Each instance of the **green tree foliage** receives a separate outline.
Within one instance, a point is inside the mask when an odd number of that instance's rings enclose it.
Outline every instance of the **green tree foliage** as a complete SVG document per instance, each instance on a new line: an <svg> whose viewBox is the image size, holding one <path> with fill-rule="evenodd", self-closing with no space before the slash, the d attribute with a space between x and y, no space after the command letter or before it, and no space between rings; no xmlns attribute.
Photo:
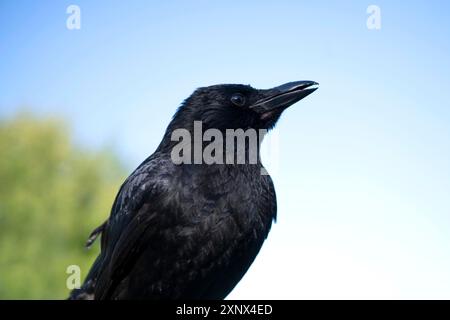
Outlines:
<svg viewBox="0 0 450 320"><path fill-rule="evenodd" d="M66 268L70 265L80 265L83 279L99 250L98 242L89 250L84 248L84 244L90 232L107 218L115 195L124 177L124 170L117 159L111 152L86 150L74 144L67 129L67 124L58 119L48 118L44 119L22 114L12 119L0 121L0 299L57 299L66 298L69 292L66 286Z"/></svg>

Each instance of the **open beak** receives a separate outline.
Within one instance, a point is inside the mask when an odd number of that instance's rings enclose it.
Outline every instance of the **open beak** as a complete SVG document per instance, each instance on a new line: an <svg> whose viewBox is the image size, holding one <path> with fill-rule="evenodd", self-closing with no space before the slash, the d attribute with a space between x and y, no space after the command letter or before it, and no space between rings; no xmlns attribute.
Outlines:
<svg viewBox="0 0 450 320"><path fill-rule="evenodd" d="M249 108L260 114L262 118L270 117L271 114L282 111L283 110L304 98L313 92L318 89L319 84L313 81L297 81L293 82L290 82L274 88L265 91L267 92L266 97L258 101Z"/></svg>

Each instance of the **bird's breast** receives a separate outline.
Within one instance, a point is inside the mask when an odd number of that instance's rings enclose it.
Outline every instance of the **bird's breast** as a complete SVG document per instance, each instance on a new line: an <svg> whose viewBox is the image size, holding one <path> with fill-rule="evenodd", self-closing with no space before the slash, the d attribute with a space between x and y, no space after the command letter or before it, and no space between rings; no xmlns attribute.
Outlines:
<svg viewBox="0 0 450 320"><path fill-rule="evenodd" d="M275 214L276 203L275 194L271 192L270 180L260 174L260 168L243 168L236 167L230 168L213 167L206 170L194 171L190 170L188 175L178 180L186 182L178 186L178 190L174 192L178 198L175 202L184 206L177 210L181 219L185 219L185 223L197 227L200 232L206 232L224 230L233 236L238 236L242 233L256 232L262 234L267 233Z"/></svg>

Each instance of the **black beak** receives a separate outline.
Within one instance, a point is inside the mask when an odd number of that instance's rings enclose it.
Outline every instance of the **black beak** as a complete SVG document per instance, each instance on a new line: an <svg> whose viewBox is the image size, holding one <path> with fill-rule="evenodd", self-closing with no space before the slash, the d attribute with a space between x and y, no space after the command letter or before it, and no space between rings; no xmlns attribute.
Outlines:
<svg viewBox="0 0 450 320"><path fill-rule="evenodd" d="M298 81L294 82L290 82L268 90L264 90L266 93L266 97L258 101L249 108L265 117L265 115L269 116L276 111L281 111L294 104L318 89L319 84L313 81Z"/></svg>

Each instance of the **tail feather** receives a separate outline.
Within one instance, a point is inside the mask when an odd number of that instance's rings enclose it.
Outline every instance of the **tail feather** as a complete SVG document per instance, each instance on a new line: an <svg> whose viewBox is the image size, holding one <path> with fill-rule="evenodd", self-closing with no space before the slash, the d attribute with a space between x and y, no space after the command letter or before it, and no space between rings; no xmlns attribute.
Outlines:
<svg viewBox="0 0 450 320"><path fill-rule="evenodd" d="M95 298L94 293L97 280L102 264L102 257L100 254L95 261L85 280L83 284L80 288L72 290L69 296L68 300L94 300Z"/></svg>
<svg viewBox="0 0 450 320"><path fill-rule="evenodd" d="M94 295L96 283L101 269L103 259L101 253L95 261L85 280L83 284L80 288L72 290L67 300L95 300L95 295ZM94 230L90 235L86 243L86 247L89 248L95 241L99 235L103 232L107 222L105 222Z"/></svg>

